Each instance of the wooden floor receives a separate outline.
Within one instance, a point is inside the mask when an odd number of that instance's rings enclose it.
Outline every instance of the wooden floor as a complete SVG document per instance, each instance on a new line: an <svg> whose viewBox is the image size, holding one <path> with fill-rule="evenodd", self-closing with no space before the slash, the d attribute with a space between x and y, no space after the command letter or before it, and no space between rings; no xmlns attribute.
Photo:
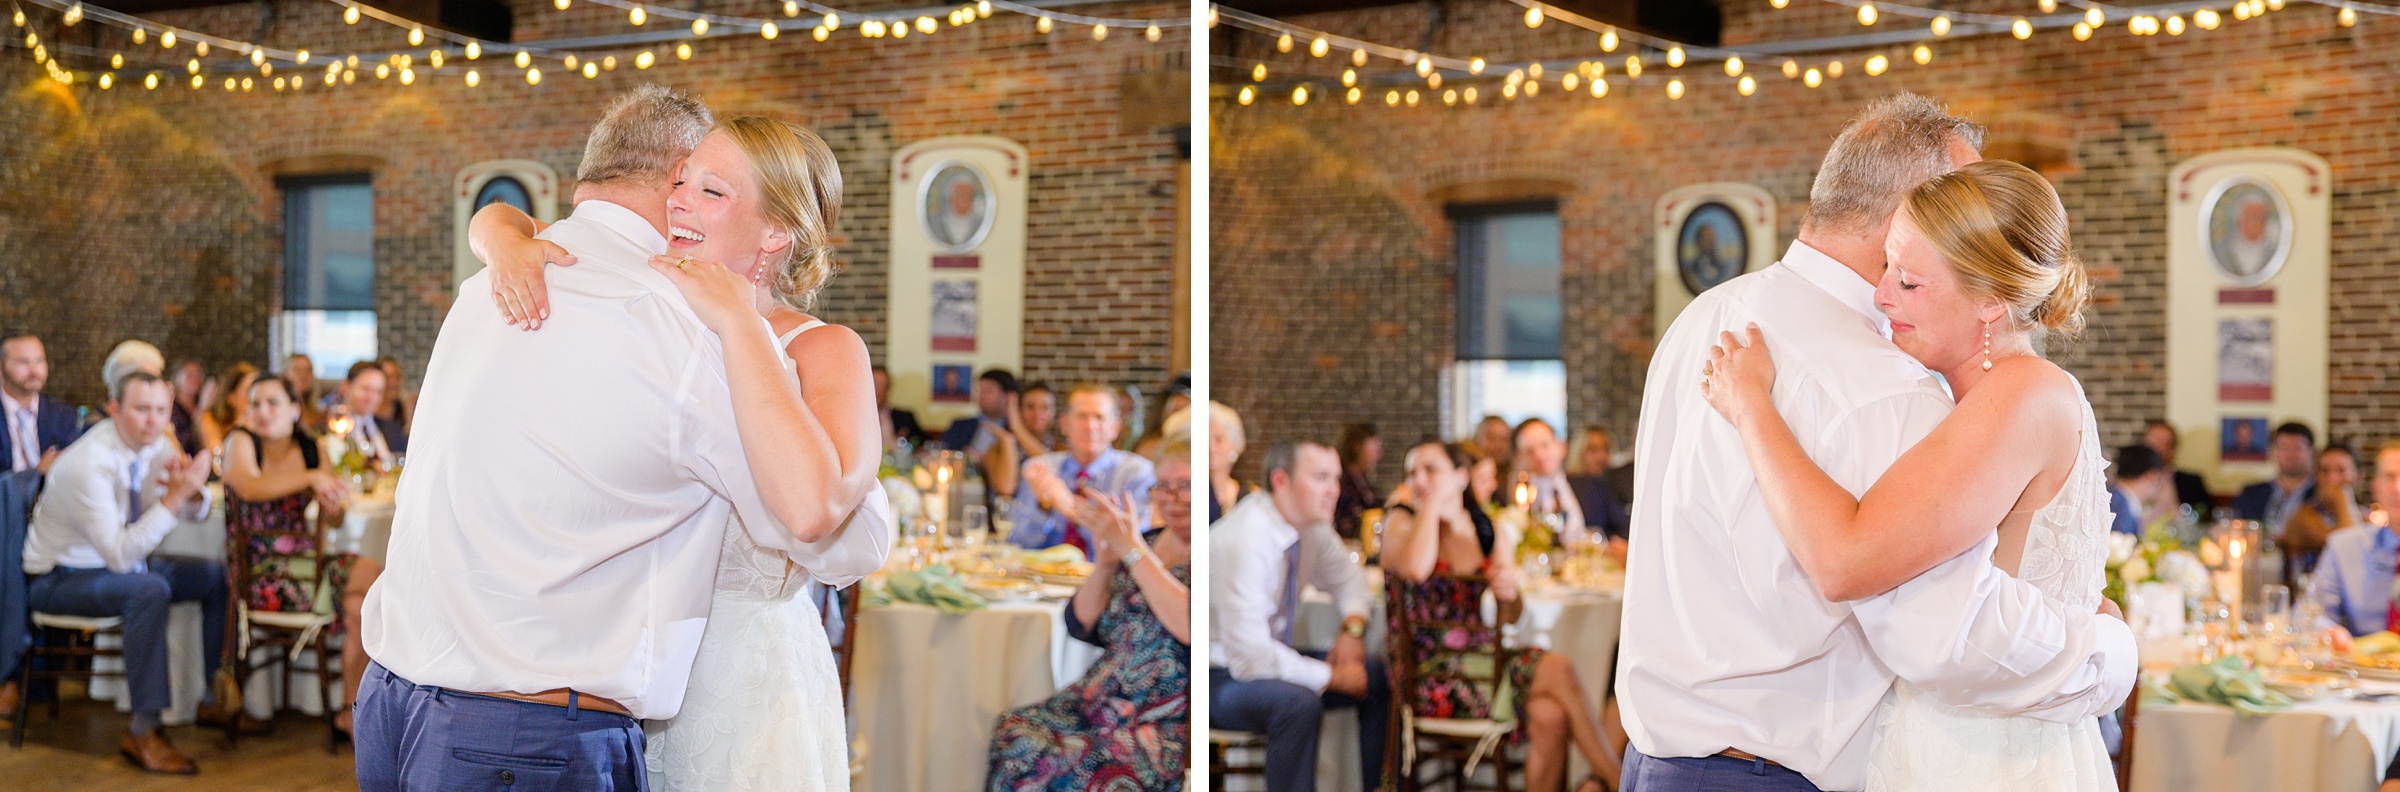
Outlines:
<svg viewBox="0 0 2400 792"><path fill-rule="evenodd" d="M171 742L201 767L197 777L145 773L117 752L118 741L127 719L110 705L84 696L70 696L58 719L49 718L45 704L33 706L23 748L9 749L5 731L0 731L0 786L15 792L52 792L68 790L102 790L120 792L238 790L274 790L294 792L356 791L351 749L345 744L339 754L328 754L324 720L289 711L276 722L274 734L244 737L237 748L229 749L223 732L191 726L166 727Z"/></svg>

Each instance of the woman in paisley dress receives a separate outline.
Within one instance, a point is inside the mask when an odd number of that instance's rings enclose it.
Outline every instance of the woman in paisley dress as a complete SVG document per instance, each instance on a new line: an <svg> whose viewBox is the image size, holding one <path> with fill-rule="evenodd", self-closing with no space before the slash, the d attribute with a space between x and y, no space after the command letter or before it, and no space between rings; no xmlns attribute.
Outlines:
<svg viewBox="0 0 2400 792"><path fill-rule="evenodd" d="M308 587L283 576L299 562L312 563L323 533L307 518L306 509L313 501L327 521L337 521L350 496L347 485L323 467L316 440L299 427L299 408L289 381L278 375L260 375L251 382L246 394L227 394L226 398L243 398L249 402L248 426L232 428L225 435L222 478L225 484L228 558L248 566L249 584L235 593L251 612L306 612L325 610L338 617L326 632L340 636L343 624L340 596L357 555L349 553L327 554L322 586ZM346 707L336 714L336 727L347 730L350 714Z"/></svg>
<svg viewBox="0 0 2400 792"><path fill-rule="evenodd" d="M1738 428L1773 520L1804 570L1834 599L1857 599L1888 591L1999 532L1995 564L2068 606L2114 612L2100 596L2111 521L2096 421L2078 380L2035 352L2046 331L2077 331L2089 291L2082 265L2069 250L2066 213L2048 180L2016 163L1988 159L1931 180L1913 190L1893 216L1886 246L1889 267L1875 294L1896 345L1945 379L1957 401L1955 410L1860 497L1842 488L1808 457L1773 403L1774 369L1767 345L1754 325L1743 340L1727 332L1704 370L1703 391L1711 406ZM1867 790L2113 790L2114 775L2096 720L2062 723L1949 708L1904 682L1880 712Z"/></svg>
<svg viewBox="0 0 2400 792"><path fill-rule="evenodd" d="M1076 519L1101 539L1092 574L1078 590L1065 615L1071 635L1104 648L1104 655L1077 681L1044 701L1003 714L990 748L990 791L1181 790L1186 776L1189 739L1189 565L1193 496L1189 441L1170 438L1157 465L1151 503L1166 526L1144 537L1134 522L1132 504L1082 497Z"/></svg>
<svg viewBox="0 0 2400 792"><path fill-rule="evenodd" d="M725 532L711 611L677 716L644 723L650 788L664 792L683 790L848 790L850 767L838 670L818 613L804 593L811 577L827 585L845 586L879 566L892 541L890 505L875 481L882 446L867 348L855 331L804 314L836 268L831 238L843 191L838 162L819 135L795 125L755 116L719 120L681 164L666 203L668 252L648 264L675 285L700 322L723 339L724 363L747 460L770 509L790 527L796 517L843 525L803 559L754 545L737 517ZM509 318L531 329L539 326L544 262L573 261L561 248L531 237L541 225L503 203L481 209L471 230L472 244L493 268L494 297ZM762 316L773 337L755 334Z"/></svg>
<svg viewBox="0 0 2400 792"><path fill-rule="evenodd" d="M1493 523L1468 490L1474 456L1466 446L1427 441L1409 449L1405 458L1411 504L1394 504L1387 513L1382 558L1388 601L1395 604L1391 628L1397 633L1398 603L1411 603L1410 618L1421 621L1480 622L1486 589L1495 597L1500 624L1512 623L1522 608L1519 571L1505 552L1495 553L1496 534ZM1488 690L1458 677L1461 657L1443 652L1445 643L1461 645L1488 640L1488 633L1460 636L1428 628L1411 637L1421 658L1415 712L1420 717L1476 719L1492 717L1495 709L1510 708L1519 727L1510 739L1527 741L1527 790L1561 789L1570 739L1594 772L1576 785L1579 792L1603 792L1614 787L1622 755L1608 748L1586 703L1585 690L1568 658L1531 647L1518 649L1505 669L1508 685L1504 691ZM1451 576L1467 569L1489 582L1476 582Z"/></svg>

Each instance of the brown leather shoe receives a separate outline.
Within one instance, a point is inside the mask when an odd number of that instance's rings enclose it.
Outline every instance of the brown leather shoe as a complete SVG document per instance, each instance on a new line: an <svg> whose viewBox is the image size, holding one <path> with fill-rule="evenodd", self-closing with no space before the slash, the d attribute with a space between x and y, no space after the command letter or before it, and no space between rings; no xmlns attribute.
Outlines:
<svg viewBox="0 0 2400 792"><path fill-rule="evenodd" d="M0 723L10 722L16 717L16 713L21 701L21 690L15 679L0 683Z"/></svg>
<svg viewBox="0 0 2400 792"><path fill-rule="evenodd" d="M173 747L161 728L146 736L136 736L129 729L120 739L120 752L148 772L192 775L198 772L196 764Z"/></svg>
<svg viewBox="0 0 2400 792"><path fill-rule="evenodd" d="M195 711L195 724L206 727L227 730L238 730L239 734L252 735L266 734L272 731L272 724L252 717L244 709L236 707L230 708L219 705L201 704Z"/></svg>

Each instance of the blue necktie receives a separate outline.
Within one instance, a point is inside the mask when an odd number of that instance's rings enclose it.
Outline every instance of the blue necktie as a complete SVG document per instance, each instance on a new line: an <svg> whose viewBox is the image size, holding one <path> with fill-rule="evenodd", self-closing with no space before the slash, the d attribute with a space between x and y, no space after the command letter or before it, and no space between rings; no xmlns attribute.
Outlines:
<svg viewBox="0 0 2400 792"><path fill-rule="evenodd" d="M141 512L139 493L142 485L141 476L141 462L138 458L129 465L128 478L128 508L126 524L130 525L139 519Z"/></svg>
<svg viewBox="0 0 2400 792"><path fill-rule="evenodd" d="M1297 619L1297 609L1299 598L1299 576L1300 544L1296 541L1285 551L1286 569L1286 580L1279 610L1283 617L1284 621L1280 637L1281 642L1288 646L1292 643L1294 626Z"/></svg>

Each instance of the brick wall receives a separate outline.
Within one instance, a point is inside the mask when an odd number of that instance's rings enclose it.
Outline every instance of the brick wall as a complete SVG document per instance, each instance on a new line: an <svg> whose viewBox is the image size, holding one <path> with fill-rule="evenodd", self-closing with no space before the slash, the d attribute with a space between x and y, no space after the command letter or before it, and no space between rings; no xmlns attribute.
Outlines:
<svg viewBox="0 0 2400 792"><path fill-rule="evenodd" d="M1560 91L1554 74L1541 96L1502 101L1488 83L1478 106L1442 107L1435 91L1416 109L1320 97L1297 109L1282 93L1243 108L1225 91L1212 102L1212 385L1215 397L1244 412L1254 450L1282 437L1332 438L1342 421L1379 420L1388 441L1406 442L1438 426L1436 380L1450 358L1454 269L1442 197L1480 185L1560 181L1569 422L1606 424L1629 438L1652 342L1650 213L1660 195L1678 186L1718 180L1757 183L1778 199L1778 244L1792 240L1818 160L1843 121L1878 95L1905 89L1937 97L1993 127L1994 150L2033 158L2057 183L2099 290L2084 338L2053 353L2088 385L2109 445L2131 443L2143 419L2164 412L2165 177L2176 162L2211 151L2244 146L2292 146L2321 154L2333 165L2332 404L2335 434L2375 441L2400 435L2400 285L2399 155L2392 120L2399 108L2400 21L2375 17L2341 30L2331 9L2294 3L2289 9L2213 31L2134 39L2117 22L2086 43L2056 29L2022 42L2004 36L1936 41L1932 64L1918 67L1894 47L1890 73L1866 77L1861 53L1801 59L1804 66L1846 59L1847 75L1812 90L1779 75L1779 62L1749 64L1760 91L1744 99L1715 63L1690 65L1678 76L1653 57L1642 79L1601 99ZM1295 17L1296 24L1393 45L1496 62L1600 57L1595 34L1554 22L1529 31L1516 5L1447 2ZM1728 44L1861 33L1849 7L1800 1L1780 11L1759 0L1723 0ZM1337 77L1346 61L1276 53L1270 38L1220 25L1210 41L1215 56L1268 60L1274 73ZM2012 13L2027 3L1974 1L1951 8ZM1675 75L1691 89L1679 102L1664 95ZM1217 68L1215 83L1247 83L1247 76ZM1889 13L1876 30L1921 24ZM1623 49L1607 58L1610 73L1622 76ZM1388 454L1383 476L1397 477L1398 454Z"/></svg>
<svg viewBox="0 0 2400 792"><path fill-rule="evenodd" d="M901 40L859 38L852 23L827 43L790 29L773 42L749 35L703 40L688 63L655 45L660 64L644 72L631 65L636 48L614 50L619 67L589 80L547 61L540 86L528 86L504 58L485 54L481 87L468 89L457 72L402 87L396 79L325 88L321 68L277 72L313 78L300 92L191 90L181 64L193 48L133 47L121 32L88 23L68 30L36 10L45 40L125 49L133 76L150 57L169 84L153 93L123 84L109 91L51 84L21 48L0 56L0 269L0 326L25 326L51 339L54 394L96 402L100 358L117 339L143 337L177 356L264 361L269 308L280 293L281 199L270 174L324 168L327 162L370 163L374 172L379 346L402 359L414 380L452 299L452 178L466 164L497 158L535 159L571 179L589 125L612 97L643 82L662 82L695 93L722 115L759 113L811 126L828 140L842 163L847 191L836 239L845 269L822 295L821 315L859 330L879 358L885 338L890 154L917 140L952 135L993 134L1025 143L1031 160L1024 372L1038 379L1162 383L1168 372L1180 124L1156 122L1156 92L1131 93L1123 86L1178 82L1190 62L1184 37L1146 43L1138 30L1118 30L1103 43L1069 24L1039 36L1028 18L1002 12L974 25ZM311 0L232 5L156 15L157 20L218 35L322 53L405 47L404 32L369 21L346 27L336 6ZM586 2L558 12L547 0L514 2L517 41L658 31L668 18L632 29L621 11ZM1147 18L1183 15L1182 4L1132 2L1074 8L1098 16ZM775 15L780 3L709 9L730 14Z"/></svg>

